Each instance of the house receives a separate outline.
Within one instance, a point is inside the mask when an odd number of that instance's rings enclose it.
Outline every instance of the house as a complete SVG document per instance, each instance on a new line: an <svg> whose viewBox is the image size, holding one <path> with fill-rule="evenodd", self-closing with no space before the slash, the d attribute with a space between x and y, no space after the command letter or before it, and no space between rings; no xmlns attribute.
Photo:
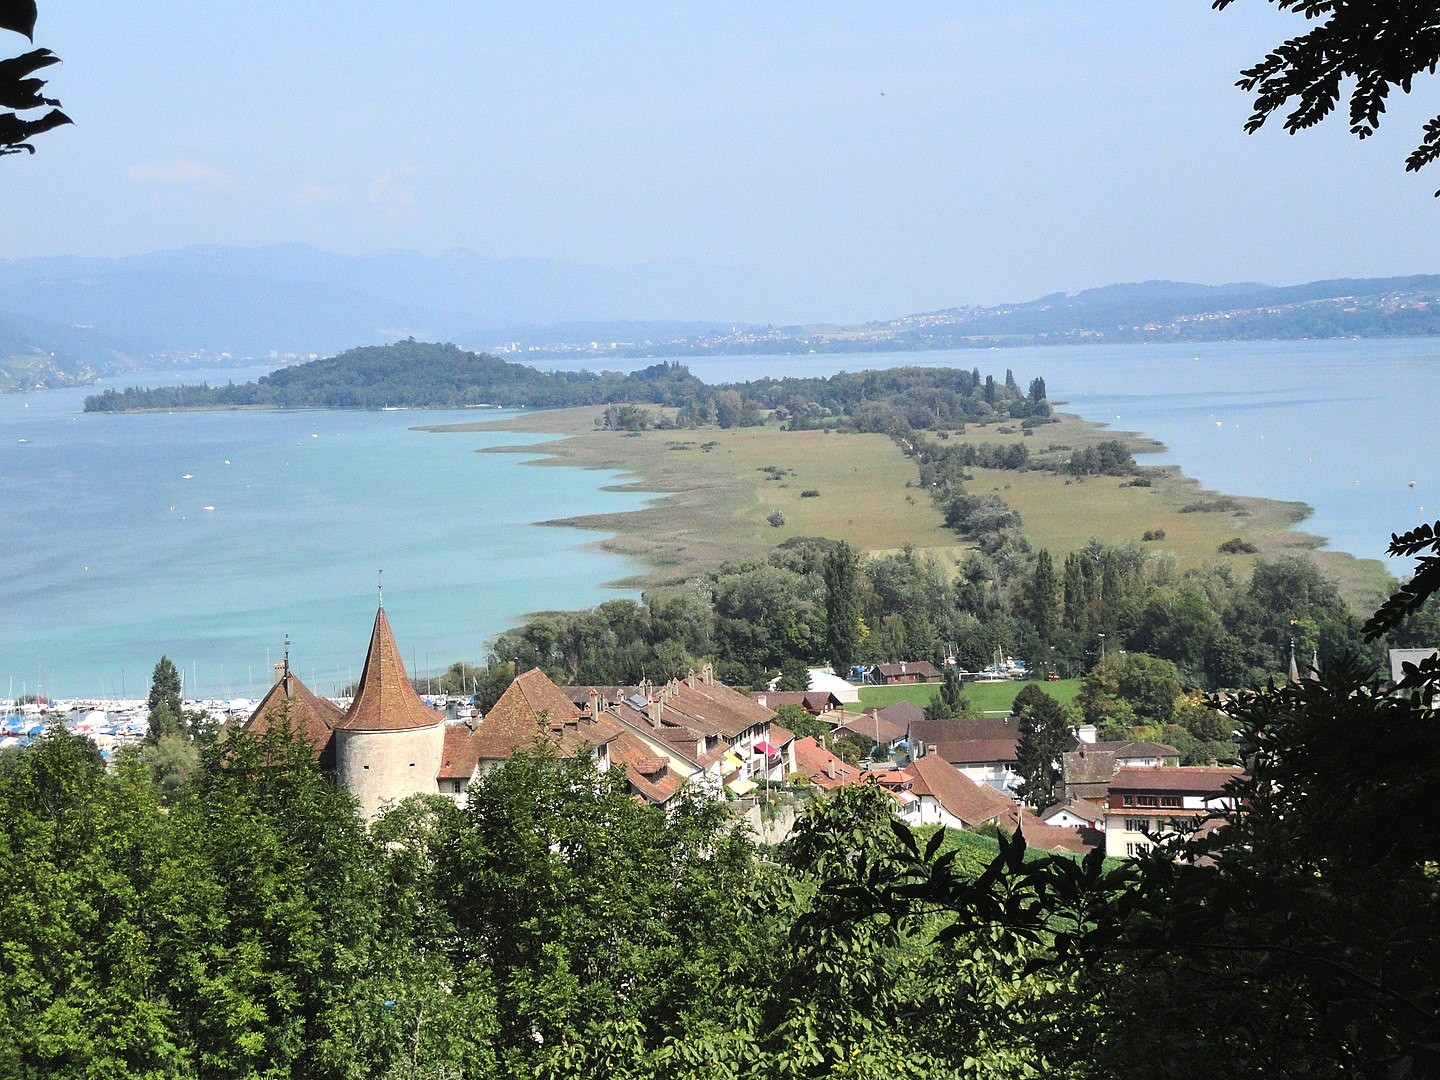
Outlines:
<svg viewBox="0 0 1440 1080"><path fill-rule="evenodd" d="M855 686L844 678L828 670L811 668L809 672L809 688L814 691L831 692L842 704L853 704L859 702L859 691Z"/></svg>
<svg viewBox="0 0 1440 1080"><path fill-rule="evenodd" d="M1088 828L1103 832L1105 820L1105 807L1101 804L1071 797L1054 804L1036 815L1039 822L1047 826L1076 829Z"/></svg>
<svg viewBox="0 0 1440 1080"><path fill-rule="evenodd" d="M807 691L754 691L750 695L759 705L775 710L788 705L802 708L812 716L825 717L834 711L842 708L843 702L830 690L809 690Z"/></svg>
<svg viewBox="0 0 1440 1080"><path fill-rule="evenodd" d="M939 756L958 769L968 778L1010 797L1021 780L1017 771L1018 758L1019 720L1014 716L999 718L960 718L941 720L921 720L910 724L909 749L911 756L917 760L927 756Z"/></svg>
<svg viewBox="0 0 1440 1080"><path fill-rule="evenodd" d="M864 740L868 740L888 750L896 743L902 741L907 737L909 726L908 719L902 722L887 715L887 710L871 708L860 715L846 713L844 721L835 728L836 734L852 734Z"/></svg>
<svg viewBox="0 0 1440 1080"><path fill-rule="evenodd" d="M1106 854L1115 858L1133 856L1153 844L1155 837L1172 831L1172 823L1180 820L1201 818L1212 812L1233 807L1235 798L1224 790L1226 785L1244 773L1241 767L1187 766L1183 767L1125 767L1117 769L1110 782L1105 817Z"/></svg>
<svg viewBox="0 0 1440 1080"><path fill-rule="evenodd" d="M796 760L796 771L807 777L813 785L823 791L828 791L838 787L858 783L867 774L857 766L848 764L824 747L813 737L808 736L794 741L794 752Z"/></svg>
<svg viewBox="0 0 1440 1080"><path fill-rule="evenodd" d="M1028 847L1041 851L1084 855L1100 847L1104 841L1103 831L1089 827L1074 828L1052 824L1022 814L1016 828L1022 832Z"/></svg>
<svg viewBox="0 0 1440 1080"><path fill-rule="evenodd" d="M794 734L773 723L774 710L714 680L712 667L706 663L700 672L656 687L566 687L562 692L573 702L582 702L589 713L607 716L655 752L666 756L678 770L705 781L717 793L723 787L737 795L747 795L763 782L780 782L795 769Z"/></svg>
<svg viewBox="0 0 1440 1080"><path fill-rule="evenodd" d="M1403 664L1419 665L1423 661L1436 657L1440 650L1432 648L1408 648L1406 649L1390 649L1388 655L1389 659L1390 679L1392 684L1398 684L1404 677Z"/></svg>
<svg viewBox="0 0 1440 1080"><path fill-rule="evenodd" d="M871 670L871 678L875 683L883 685L909 684L939 682L942 677L940 671L929 661L918 661L875 665Z"/></svg>
<svg viewBox="0 0 1440 1080"><path fill-rule="evenodd" d="M356 694L345 711L311 693L289 669L288 652L276 682L243 724L247 733L261 734L284 722L312 743L320 767L332 773L336 784L354 795L366 820L372 821L388 806L414 794L436 794L442 789L440 779L450 742L444 715L429 709L418 697L409 681L383 605L378 609Z"/></svg>
<svg viewBox="0 0 1440 1080"><path fill-rule="evenodd" d="M662 805L675 795L693 771L652 752L643 741L629 736L613 718L579 709L537 668L517 676L483 718L468 710L462 719L451 721L425 705L410 683L384 607L378 609L366 658L354 697L346 710L310 691L290 669L288 655L277 669L277 680L244 723L244 730L258 736L284 725L311 744L318 766L358 800L361 814L370 822L395 803L413 794L444 794L462 803L472 782L522 750L544 744L563 757L593 754L601 771L623 767L633 793Z"/></svg>
<svg viewBox="0 0 1440 1080"><path fill-rule="evenodd" d="M1107 795L1111 778L1118 768L1179 766L1179 750L1167 744L1141 740L1093 742L1079 740L1071 751L1062 754L1059 791L1063 797L1094 800L1103 803Z"/></svg>
<svg viewBox="0 0 1440 1080"><path fill-rule="evenodd" d="M1014 825L1018 811L1014 802L984 784L974 782L939 756L932 754L911 762L904 771L912 777L910 792L917 798L912 820L914 824L937 824L954 828L968 828L987 822Z"/></svg>

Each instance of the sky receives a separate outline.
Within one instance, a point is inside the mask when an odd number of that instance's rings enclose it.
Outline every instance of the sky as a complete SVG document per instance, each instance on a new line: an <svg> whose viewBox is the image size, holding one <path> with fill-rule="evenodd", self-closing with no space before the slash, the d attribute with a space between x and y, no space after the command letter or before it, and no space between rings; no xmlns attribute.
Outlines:
<svg viewBox="0 0 1440 1080"><path fill-rule="evenodd" d="M1440 104L1436 80L1417 79L1415 98L1394 100L1377 137L1359 143L1336 120L1292 138L1275 122L1247 137L1250 97L1233 85L1240 71L1305 23L1255 0L1214 13L1206 0L964 0L888 4L664 3L289 2L96 4L87 0L41 0L35 41L64 59L48 71L49 90L76 123L38 138L36 155L1 159L0 258L63 254L117 256L202 244L249 246L298 241L343 254L462 249L497 258L535 258L604 266L704 265L756 274L770 284L763 311L710 311L700 295L689 318L853 321L1149 279L1290 284L1322 278L1439 272L1440 166L1406 175L1402 160ZM22 51L24 39L3 34L0 56Z"/></svg>

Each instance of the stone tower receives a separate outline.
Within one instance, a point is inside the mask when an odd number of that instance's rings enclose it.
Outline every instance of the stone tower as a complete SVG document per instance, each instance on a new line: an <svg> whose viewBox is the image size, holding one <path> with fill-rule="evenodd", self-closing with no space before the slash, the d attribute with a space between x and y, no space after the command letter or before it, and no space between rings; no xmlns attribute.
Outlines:
<svg viewBox="0 0 1440 1080"><path fill-rule="evenodd" d="M343 716L335 724L334 736L336 777L339 784L357 797L365 820L374 820L383 808L415 793L437 793L443 752L445 723L443 715L428 708L411 687L383 606L377 612L367 656L355 697Z"/></svg>

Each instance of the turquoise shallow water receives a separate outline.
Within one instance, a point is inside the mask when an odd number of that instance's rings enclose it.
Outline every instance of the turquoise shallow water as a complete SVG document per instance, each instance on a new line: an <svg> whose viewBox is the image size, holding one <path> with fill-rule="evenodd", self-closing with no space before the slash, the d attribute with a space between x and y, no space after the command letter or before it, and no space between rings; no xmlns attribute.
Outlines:
<svg viewBox="0 0 1440 1080"><path fill-rule="evenodd" d="M0 622L0 694L43 688L54 696L144 694L153 663L165 653L184 669L188 693L230 697L262 692L288 633L295 669L320 692L332 692L360 673L382 569L386 607L410 667L422 671L483 656L485 641L528 611L589 606L623 594L600 586L635 571L635 565L592 548L603 534L533 525L554 517L638 508L644 495L600 491L616 474L523 465L535 455L475 453L478 448L541 442L545 436L508 433L436 434L410 430L418 424L474 421L476 412L230 412L97 416L78 413L84 393L66 390L0 398Z"/></svg>
<svg viewBox="0 0 1440 1080"><path fill-rule="evenodd" d="M467 412L237 412L88 416L79 412L86 389L0 397L0 696L40 688L56 696L143 694L156 659L168 653L185 672L188 693L232 698L262 692L288 633L294 667L320 692L333 692L359 674L383 568L386 606L411 668L423 671L483 656L485 641L529 611L590 606L622 593L600 587L637 569L592 547L602 534L533 525L537 521L640 507L646 496L602 490L614 473L524 466L527 455L474 453L483 446L532 444L545 438L511 433L435 434L412 430L416 425L476 420ZM1316 510L1303 527L1360 556L1381 559L1390 532L1440 517L1440 449L1433 437L1433 413L1440 396L1440 340L1407 340L1049 348L831 356L688 359L692 371L710 382L914 364L976 368L1001 378L1008 367L1023 387L1037 374L1070 411L1160 439L1169 449L1161 457L1220 491L1306 501ZM603 365L616 370L644 366L649 360Z"/></svg>

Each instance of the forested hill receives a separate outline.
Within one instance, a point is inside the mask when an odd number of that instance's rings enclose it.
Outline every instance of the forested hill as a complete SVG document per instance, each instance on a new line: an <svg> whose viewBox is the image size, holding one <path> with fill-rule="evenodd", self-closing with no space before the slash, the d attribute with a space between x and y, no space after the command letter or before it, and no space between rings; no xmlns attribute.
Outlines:
<svg viewBox="0 0 1440 1080"><path fill-rule="evenodd" d="M85 411L122 411L134 409L269 406L291 408L381 408L385 407L452 408L485 405L512 407L558 407L628 401L676 404L693 398L703 384L682 365L662 363L632 374L545 371L444 345L407 340L390 345L358 347L331 357L277 370L251 383L216 386L202 384L160 388L130 387L121 392L111 390L86 398Z"/></svg>
<svg viewBox="0 0 1440 1080"><path fill-rule="evenodd" d="M905 368L839 374L826 378L762 380L728 386L707 386L679 362L662 362L629 374L581 371L549 372L442 344L409 341L352 349L336 356L278 370L251 383L109 390L85 399L86 412L113 412L146 409L256 407L307 408L364 408L563 407L631 403L670 406L681 410L680 424L718 422L724 427L758 424L768 411L794 428L817 427L840 418L864 430L922 429L994 416L1017 418L1048 415L1043 379L1034 379L1028 391L1020 388L1009 371L1002 382L973 370ZM616 422L625 427L641 418L627 415Z"/></svg>

